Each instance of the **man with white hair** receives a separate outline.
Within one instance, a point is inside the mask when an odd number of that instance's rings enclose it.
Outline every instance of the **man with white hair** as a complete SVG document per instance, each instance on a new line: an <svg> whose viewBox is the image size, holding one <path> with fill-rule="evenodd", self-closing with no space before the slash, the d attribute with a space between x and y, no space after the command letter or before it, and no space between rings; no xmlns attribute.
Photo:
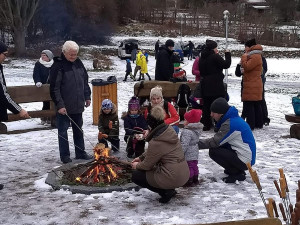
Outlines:
<svg viewBox="0 0 300 225"><path fill-rule="evenodd" d="M57 122L60 157L60 158L63 163L67 163L72 162L70 155L68 137L67 131L71 122L75 151L75 159L90 159L93 157L85 152L84 138L82 129L83 121L82 115L84 108L89 106L91 101L91 91L88 82L88 74L82 62L78 57L79 47L75 41L66 41L62 48L62 53L60 57L54 57L54 63L50 72L50 95L57 108L56 122Z"/></svg>

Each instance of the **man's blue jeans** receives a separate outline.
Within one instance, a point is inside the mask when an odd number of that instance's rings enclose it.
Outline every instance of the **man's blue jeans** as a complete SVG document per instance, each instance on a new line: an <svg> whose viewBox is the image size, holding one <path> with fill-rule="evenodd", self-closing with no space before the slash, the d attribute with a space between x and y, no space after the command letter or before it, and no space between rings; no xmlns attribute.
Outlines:
<svg viewBox="0 0 300 225"><path fill-rule="evenodd" d="M76 114L72 114L64 115L57 113L56 118L58 133L59 149L61 161L65 161L66 159L70 158L69 144L68 140L68 136L67 132L71 122L71 124L73 132L73 139L75 147L75 158L79 158L86 154L85 149L83 133L82 132L78 127L82 128L83 123L82 114L83 113ZM73 121L72 121L68 118L70 117Z"/></svg>

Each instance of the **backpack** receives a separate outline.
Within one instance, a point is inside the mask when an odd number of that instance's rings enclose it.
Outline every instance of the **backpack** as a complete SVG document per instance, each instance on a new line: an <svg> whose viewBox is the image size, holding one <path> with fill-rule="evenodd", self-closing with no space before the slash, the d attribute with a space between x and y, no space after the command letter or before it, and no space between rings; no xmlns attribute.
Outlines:
<svg viewBox="0 0 300 225"><path fill-rule="evenodd" d="M191 94L191 88L186 84L181 84L178 89L177 96L177 102L176 102L178 106L178 107L183 108L187 108L189 105L189 98Z"/></svg>

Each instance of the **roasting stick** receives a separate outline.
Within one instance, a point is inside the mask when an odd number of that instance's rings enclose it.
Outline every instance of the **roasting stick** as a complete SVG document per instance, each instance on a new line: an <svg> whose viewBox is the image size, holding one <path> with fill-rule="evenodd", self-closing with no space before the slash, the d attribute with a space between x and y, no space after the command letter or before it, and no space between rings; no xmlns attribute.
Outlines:
<svg viewBox="0 0 300 225"><path fill-rule="evenodd" d="M283 178L281 178L279 179L280 183L280 186L282 198L283 203L286 211L285 210L287 219L288 220L288 224L290 224L291 220L291 217L288 204L287 201L286 193L286 189L285 182Z"/></svg>
<svg viewBox="0 0 300 225"><path fill-rule="evenodd" d="M257 174L256 171L253 170L250 163L246 163L247 166L250 174L253 181L256 185L259 192L261 198L263 202L267 212L268 217L270 217L270 216L267 204L266 205L266 201L263 195L262 188Z"/></svg>
<svg viewBox="0 0 300 225"><path fill-rule="evenodd" d="M281 178L283 178L285 182L286 190L287 198L289 207L292 206L293 207L290 200L289 193L289 189L287 183L286 177L283 171L283 168L281 168L279 169L280 177Z"/></svg>
<svg viewBox="0 0 300 225"><path fill-rule="evenodd" d="M279 216L276 204L275 200L272 200L272 204L274 209L275 215L278 219Z"/></svg>
<svg viewBox="0 0 300 225"><path fill-rule="evenodd" d="M288 224L287 219L286 217L284 208L282 203L279 203L279 207L283 217L283 219L286 223L287 224Z"/></svg>
<svg viewBox="0 0 300 225"><path fill-rule="evenodd" d="M274 218L274 212L273 201L275 201L271 198L268 198L267 208L268 208L269 217Z"/></svg>

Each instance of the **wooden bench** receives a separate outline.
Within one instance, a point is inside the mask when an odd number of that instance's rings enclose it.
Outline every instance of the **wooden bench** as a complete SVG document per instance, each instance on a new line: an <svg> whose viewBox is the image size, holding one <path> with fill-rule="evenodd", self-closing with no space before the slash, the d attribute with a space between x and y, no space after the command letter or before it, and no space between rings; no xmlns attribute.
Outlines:
<svg viewBox="0 0 300 225"><path fill-rule="evenodd" d="M38 118L49 117L51 121L51 126L55 128L55 121L56 111L55 106L50 96L49 84L45 85L41 86L43 87L38 88L34 85L16 86L7 87L7 91L15 102L19 104L20 103L28 103L48 101L50 102L50 109L48 110L36 109L32 111L28 111L29 114L31 118ZM18 114L14 114L10 113L8 115L8 120L4 122L10 122L14 121L23 120L24 119L20 118ZM4 123L0 123L0 133L2 134L7 133L7 127Z"/></svg>
<svg viewBox="0 0 300 225"><path fill-rule="evenodd" d="M259 219L247 220L234 221L226 222L204 224L207 225L282 225L281 221L277 218L263 218ZM194 224L197 225L205 225L203 224Z"/></svg>
<svg viewBox="0 0 300 225"><path fill-rule="evenodd" d="M192 92L192 94L199 82L178 82L174 83L169 81L145 81L143 82L139 82L134 85L134 95L138 97L143 100L148 99L149 101L150 92L152 88L158 85L162 87L162 90L163 98L167 100L175 99L176 100L179 87L182 84L186 84L191 88ZM183 114L186 112L186 108L179 108L178 111L181 118L182 119L183 118Z"/></svg>
<svg viewBox="0 0 300 225"><path fill-rule="evenodd" d="M299 139L300 141L300 116L294 115L296 114L287 114L286 113L285 118L288 122L297 123L292 125L291 124L290 131L290 136L293 138Z"/></svg>

